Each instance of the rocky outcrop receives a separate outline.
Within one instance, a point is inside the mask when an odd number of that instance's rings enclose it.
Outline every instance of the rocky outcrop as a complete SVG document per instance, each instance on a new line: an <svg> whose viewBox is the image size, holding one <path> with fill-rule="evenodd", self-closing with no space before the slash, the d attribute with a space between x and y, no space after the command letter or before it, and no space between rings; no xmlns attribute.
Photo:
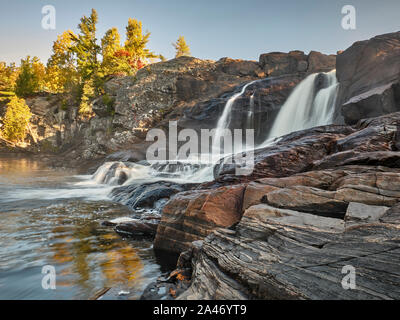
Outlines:
<svg viewBox="0 0 400 320"><path fill-rule="evenodd" d="M335 300L358 299L396 299L400 298L399 281L400 259L399 232L398 225L376 221L363 223L346 229L342 220L314 216L307 213L272 208L266 205L261 205L247 210L236 230L219 229L206 238L202 247L192 260L193 266L193 278L190 288L178 299L322 299ZM354 271L355 287L349 287L349 281L345 276Z"/></svg>
<svg viewBox="0 0 400 320"><path fill-rule="evenodd" d="M326 72L336 68L336 55L326 55L312 50L308 56L301 51L292 51L288 53L276 52L262 54L260 57L259 62L266 75L271 77L299 73L307 73Z"/></svg>
<svg viewBox="0 0 400 320"><path fill-rule="evenodd" d="M369 40L357 42L337 57L337 76L340 86L338 100L338 105L346 123L351 124L355 124L359 119L374 117L400 110L400 88L399 84L400 78L400 32L396 32L375 37Z"/></svg>
<svg viewBox="0 0 400 320"><path fill-rule="evenodd" d="M189 250L182 253L179 264L179 269L192 270L191 286L177 299L398 299L400 295L399 287L400 253L399 239L400 167L397 145L400 112L361 121L355 127L341 126L328 126L306 130L285 136L276 145L256 151L255 174L235 180L232 167L220 166L217 171L217 183L203 184L196 190L175 195L165 207L162 221L157 231L156 243L167 242L174 252ZM212 212L229 218L233 211L236 217L222 227L221 223L208 224L205 229L198 213L209 216ZM345 290L342 283L348 269L353 267L356 273L356 289ZM222 194L218 208L208 212L205 199L215 194ZM227 201L233 204L230 191L239 190L234 203L242 205L241 209L228 209ZM189 241L203 240L202 246L195 249ZM227 185L216 189L208 189L215 185Z"/></svg>
<svg viewBox="0 0 400 320"><path fill-rule="evenodd" d="M216 190L196 190L180 193L173 197L164 207L161 222L158 228L157 235L154 244L154 248L158 250L165 250L180 253L190 247L191 242L202 239L212 232L215 228L222 227L227 228L232 226L239 222L242 214L242 203L244 186L239 185L232 187L223 187Z"/></svg>

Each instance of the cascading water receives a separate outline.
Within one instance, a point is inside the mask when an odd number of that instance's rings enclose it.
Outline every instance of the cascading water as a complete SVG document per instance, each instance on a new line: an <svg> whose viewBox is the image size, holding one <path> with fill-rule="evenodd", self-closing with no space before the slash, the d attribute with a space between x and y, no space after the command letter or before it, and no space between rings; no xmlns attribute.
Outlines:
<svg viewBox="0 0 400 320"><path fill-rule="evenodd" d="M129 163L115 162L106 163L98 169L91 179L81 183L83 184L128 185L134 183L145 183L161 181L169 181L179 183L195 182L200 183L213 180L213 169L216 162L230 154L221 153L221 142L225 130L230 128L232 117L232 110L236 101L242 96L250 86L266 79L253 81L243 86L241 90L230 97L226 103L224 110L218 122L213 139L212 154L208 155L201 155L200 160L195 154L192 160L179 160L173 164L168 162L145 165ZM313 74L309 76L298 85L282 107L274 123L267 140L255 148L264 147L275 143L279 137L292 132L332 123L333 114L335 105L338 85L336 78L336 70L326 73ZM249 109L242 129L250 129L254 127L254 100L255 92L249 97ZM234 147L236 152L246 151L246 144Z"/></svg>
<svg viewBox="0 0 400 320"><path fill-rule="evenodd" d="M221 140L224 136L225 130L229 128L230 123L231 119L231 112L234 105L235 101L239 98L246 92L247 88L254 84L264 80L256 80L247 84L243 87L241 91L235 94L228 100L226 104L223 112L217 124L217 127L213 139L212 152L213 154L217 153L219 156L221 149ZM235 152L241 152L242 146L235 146ZM253 97L253 107L254 105L254 95Z"/></svg>
<svg viewBox="0 0 400 320"><path fill-rule="evenodd" d="M282 107L273 125L269 134L268 140L288 134L292 132L298 131L324 125L331 124L333 116L336 99L338 84L336 77L336 70L327 73L313 74L309 76L298 85ZM323 81L322 88L318 90L317 83L322 80Z"/></svg>

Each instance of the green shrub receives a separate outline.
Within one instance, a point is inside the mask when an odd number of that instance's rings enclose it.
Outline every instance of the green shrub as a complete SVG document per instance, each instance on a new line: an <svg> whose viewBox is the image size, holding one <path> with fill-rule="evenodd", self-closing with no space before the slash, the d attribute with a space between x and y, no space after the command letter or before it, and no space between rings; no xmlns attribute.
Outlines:
<svg viewBox="0 0 400 320"><path fill-rule="evenodd" d="M26 132L29 121L32 115L30 111L30 108L26 105L25 100L15 96L11 97L10 101L7 105L6 113L3 120L4 126L3 131L3 135L8 139L12 141L22 141L26 136Z"/></svg>

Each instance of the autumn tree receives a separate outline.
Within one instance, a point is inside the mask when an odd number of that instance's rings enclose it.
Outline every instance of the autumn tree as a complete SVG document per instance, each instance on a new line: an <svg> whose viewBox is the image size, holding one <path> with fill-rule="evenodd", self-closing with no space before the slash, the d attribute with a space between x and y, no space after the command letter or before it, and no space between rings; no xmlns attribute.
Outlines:
<svg viewBox="0 0 400 320"><path fill-rule="evenodd" d="M147 32L143 34L142 22L135 19L130 18L128 21L128 25L126 28L126 40L124 48L127 53L128 53L132 67L140 68L147 64L148 60L152 58L157 58L157 55L149 50L147 47L151 33Z"/></svg>
<svg viewBox="0 0 400 320"><path fill-rule="evenodd" d="M3 121L4 125L2 134L8 139L12 141L21 141L25 138L28 124L29 126L29 121L32 115L29 108L26 104L24 99L14 96L10 98L10 102L8 103L5 115Z"/></svg>
<svg viewBox="0 0 400 320"><path fill-rule="evenodd" d="M32 58L29 56L25 59L21 60L20 72L18 77L16 81L15 89L15 93L20 97L24 97L32 95L44 89L45 77L45 67L40 61L37 57Z"/></svg>
<svg viewBox="0 0 400 320"><path fill-rule="evenodd" d="M103 77L110 75L121 74L128 75L133 74L133 70L130 64L129 58L129 54L122 49L120 41L120 36L118 32L117 28L112 28L107 31L102 40L101 43L102 60L101 67Z"/></svg>
<svg viewBox="0 0 400 320"><path fill-rule="evenodd" d="M184 36L180 36L176 42L172 44L174 47L176 51L176 58L183 56L189 56L191 55L189 46L187 44L185 40Z"/></svg>
<svg viewBox="0 0 400 320"><path fill-rule="evenodd" d="M74 54L71 49L74 44L73 39L77 37L71 30L67 30L57 38L53 45L53 52L47 63L46 74L46 86L49 92L56 93L62 93L69 89L78 82L78 75L75 64Z"/></svg>
<svg viewBox="0 0 400 320"><path fill-rule="evenodd" d="M15 65L15 63L12 63L8 65L4 62L0 62L0 91L4 93L5 92L9 93L14 91L15 87L16 80L18 76L18 69Z"/></svg>

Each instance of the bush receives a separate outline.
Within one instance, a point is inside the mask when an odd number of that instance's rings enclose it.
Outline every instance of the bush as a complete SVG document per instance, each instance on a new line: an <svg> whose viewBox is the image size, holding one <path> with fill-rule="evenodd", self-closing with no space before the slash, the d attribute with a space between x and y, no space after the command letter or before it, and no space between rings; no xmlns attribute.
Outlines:
<svg viewBox="0 0 400 320"><path fill-rule="evenodd" d="M25 100L15 96L11 97L10 101L7 105L6 113L3 120L4 126L3 131L3 135L8 139L12 141L22 141L26 136L26 132L29 121L32 115L30 111L30 108L26 105Z"/></svg>

